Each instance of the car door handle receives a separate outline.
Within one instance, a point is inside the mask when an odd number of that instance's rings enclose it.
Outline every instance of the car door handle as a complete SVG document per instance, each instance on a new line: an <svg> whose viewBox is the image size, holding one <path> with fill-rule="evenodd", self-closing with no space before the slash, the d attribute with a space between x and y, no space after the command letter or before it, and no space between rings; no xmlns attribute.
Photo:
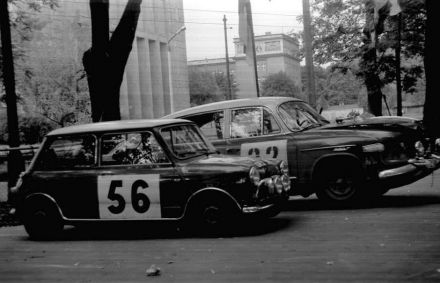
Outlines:
<svg viewBox="0 0 440 283"><path fill-rule="evenodd" d="M226 153L229 154L235 154L240 152L240 149L238 148L230 148L226 150Z"/></svg>

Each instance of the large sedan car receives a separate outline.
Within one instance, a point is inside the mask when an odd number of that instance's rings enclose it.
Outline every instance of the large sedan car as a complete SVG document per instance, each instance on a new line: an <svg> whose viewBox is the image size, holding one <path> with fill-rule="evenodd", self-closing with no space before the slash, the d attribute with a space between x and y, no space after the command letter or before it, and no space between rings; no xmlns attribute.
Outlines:
<svg viewBox="0 0 440 283"><path fill-rule="evenodd" d="M26 172L22 174L15 187L11 188L11 197L17 212L30 236L36 238L50 237L57 234L65 225L78 225L82 223L158 220L183 220L199 230L218 230L230 224L234 219L255 215L271 217L277 214L283 201L287 200L290 187L287 163L270 160L265 161L248 158L219 155L194 123L184 120L134 120L98 123L61 128L53 131L46 136L41 149Z"/></svg>
<svg viewBox="0 0 440 283"><path fill-rule="evenodd" d="M382 194L390 189L410 183L423 177L439 167L439 161L436 157L425 157L424 139L418 121L409 118L393 117L370 118L362 122L353 121L340 124L331 124L306 103L298 99L283 97L266 97L251 99L243 99L219 102L190 108L165 116L169 118L181 118L190 120L196 123L221 153L232 155L250 156L261 158L277 158L287 161L290 173L296 184L292 194L307 196L316 193L319 198L331 203L345 203L355 201ZM439 139L435 143L439 146Z"/></svg>

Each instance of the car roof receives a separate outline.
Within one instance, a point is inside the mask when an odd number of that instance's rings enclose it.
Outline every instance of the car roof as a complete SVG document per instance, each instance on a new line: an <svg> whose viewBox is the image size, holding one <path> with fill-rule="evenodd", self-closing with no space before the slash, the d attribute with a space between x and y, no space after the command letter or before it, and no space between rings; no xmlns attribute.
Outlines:
<svg viewBox="0 0 440 283"><path fill-rule="evenodd" d="M230 100L223 101L217 102L196 106L186 109L179 111L173 113L163 117L164 118L182 117L188 115L195 113L215 111L216 110L232 108L252 106L266 105L268 106L273 105L275 106L283 102L288 101L303 101L297 98L289 97L261 97L259 98L250 98Z"/></svg>
<svg viewBox="0 0 440 283"><path fill-rule="evenodd" d="M135 120L125 120L104 122L92 123L85 124L79 125L75 125L56 129L47 134L47 136L64 135L76 134L81 133L88 133L105 132L125 130L130 130L144 128L151 128L161 126L170 125L178 123L189 123L189 120L179 119L137 119Z"/></svg>

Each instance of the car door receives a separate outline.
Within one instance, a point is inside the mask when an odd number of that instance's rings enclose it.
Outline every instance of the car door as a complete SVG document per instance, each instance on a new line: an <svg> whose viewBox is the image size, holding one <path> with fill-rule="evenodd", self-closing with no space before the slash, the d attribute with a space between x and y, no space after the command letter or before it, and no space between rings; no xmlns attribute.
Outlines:
<svg viewBox="0 0 440 283"><path fill-rule="evenodd" d="M217 111L208 112L182 117L185 119L191 120L197 124L202 132L207 137L220 153L226 154L226 150L225 119L225 110L219 110Z"/></svg>
<svg viewBox="0 0 440 283"><path fill-rule="evenodd" d="M149 131L117 133L103 135L101 139L101 149L100 170L97 180L99 218L109 220L142 220L174 218L179 217L183 209L181 204L173 196L173 190L178 189L181 179L170 160L157 141L153 133Z"/></svg>
<svg viewBox="0 0 440 283"><path fill-rule="evenodd" d="M232 155L247 156L264 159L273 158L288 161L287 148L288 141L286 135L283 134L280 126L270 111L270 110L264 107L243 107L230 110L229 135L226 146L226 153Z"/></svg>

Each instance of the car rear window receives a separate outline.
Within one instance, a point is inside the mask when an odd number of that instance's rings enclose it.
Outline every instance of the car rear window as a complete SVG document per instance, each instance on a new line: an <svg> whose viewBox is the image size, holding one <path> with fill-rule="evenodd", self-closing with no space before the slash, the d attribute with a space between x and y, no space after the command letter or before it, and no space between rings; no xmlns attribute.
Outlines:
<svg viewBox="0 0 440 283"><path fill-rule="evenodd" d="M58 137L49 142L44 148L36 165L39 170L58 170L78 168L85 167L89 167L95 164L96 158L96 138L92 135L84 135L82 136L62 137Z"/></svg>

